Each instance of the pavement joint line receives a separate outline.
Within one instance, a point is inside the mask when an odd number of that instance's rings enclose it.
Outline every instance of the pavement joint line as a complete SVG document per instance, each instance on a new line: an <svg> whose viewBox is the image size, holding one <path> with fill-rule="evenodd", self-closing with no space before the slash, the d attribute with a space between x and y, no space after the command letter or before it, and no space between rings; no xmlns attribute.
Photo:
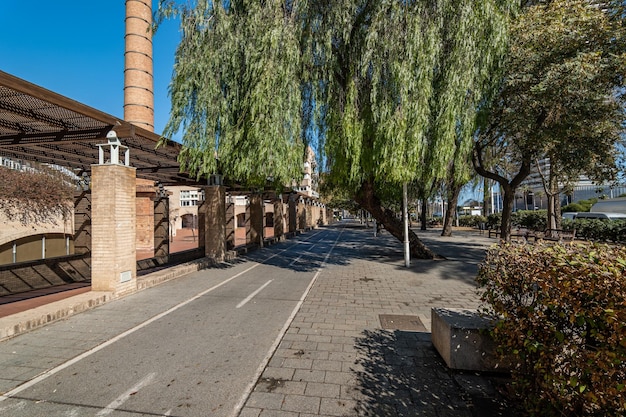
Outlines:
<svg viewBox="0 0 626 417"><path fill-rule="evenodd" d="M283 249L268 257L260 262L256 262L248 268L213 286L178 304L163 312L158 314L126 331L87 351L61 364L38 375L32 379L17 387L1 395L0 396L0 403L15 396L21 392L45 380L49 377L63 370L101 350L113 344L127 336L139 330L164 317L226 284L284 252L291 248L293 244L287 248Z"/></svg>
<svg viewBox="0 0 626 417"><path fill-rule="evenodd" d="M344 226L338 234L332 246L326 255L323 261L295 307L269 350L266 356L261 362L258 368L239 401L230 415L230 417L238 417L243 409L251 394L272 357L273 356L296 316L308 294L315 283L331 254L337 245L337 243L345 230Z"/></svg>

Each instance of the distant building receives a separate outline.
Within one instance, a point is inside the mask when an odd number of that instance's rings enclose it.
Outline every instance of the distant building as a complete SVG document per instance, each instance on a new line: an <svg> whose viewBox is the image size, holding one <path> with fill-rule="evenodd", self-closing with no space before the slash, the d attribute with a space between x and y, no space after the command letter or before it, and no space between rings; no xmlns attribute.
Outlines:
<svg viewBox="0 0 626 417"><path fill-rule="evenodd" d="M585 176L581 176L576 182L571 185L571 192L560 195L561 204L566 205L573 202L595 198L614 198L626 193L626 184L612 184L604 183L598 184L591 180ZM536 166L534 164L530 174L517 190L516 195L516 202L515 206L520 209L547 208L547 200L541 176ZM541 159L539 165L542 173L547 176L550 170L550 159ZM560 184L560 189L563 190L565 184Z"/></svg>
<svg viewBox="0 0 626 417"><path fill-rule="evenodd" d="M303 165L303 178L300 183L293 186L293 190L310 197L319 198L318 188L319 178L319 174L317 171L317 163L313 149L309 146L307 149L307 157Z"/></svg>
<svg viewBox="0 0 626 417"><path fill-rule="evenodd" d="M204 191L195 187L187 186L167 186L165 188L169 195L169 208L170 230L171 236L176 236L176 231L183 228L194 229L198 229L198 206L205 198Z"/></svg>

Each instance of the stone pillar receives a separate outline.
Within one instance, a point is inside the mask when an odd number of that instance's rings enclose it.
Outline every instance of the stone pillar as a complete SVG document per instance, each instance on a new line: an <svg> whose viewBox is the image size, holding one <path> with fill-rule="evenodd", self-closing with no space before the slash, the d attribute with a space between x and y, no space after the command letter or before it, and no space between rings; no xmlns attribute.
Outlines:
<svg viewBox="0 0 626 417"><path fill-rule="evenodd" d="M252 194L250 197L250 243L259 245L259 247L263 247L264 235L264 202L261 194Z"/></svg>
<svg viewBox="0 0 626 417"><path fill-rule="evenodd" d="M92 246L92 291L110 291L118 295L135 291L137 286L136 275L136 168L112 164L92 165Z"/></svg>
<svg viewBox="0 0 626 417"><path fill-rule="evenodd" d="M298 203L298 199L297 195L293 194L289 196L288 206L289 204L288 216L289 232L294 234L297 230L298 220L298 209L297 211Z"/></svg>
<svg viewBox="0 0 626 417"><path fill-rule="evenodd" d="M169 256L169 199L167 195L163 196L157 194L154 203L154 257L165 257Z"/></svg>
<svg viewBox="0 0 626 417"><path fill-rule="evenodd" d="M307 225L307 210L305 201L299 198L298 199L297 207L298 229L302 230L306 229Z"/></svg>
<svg viewBox="0 0 626 417"><path fill-rule="evenodd" d="M284 226L283 203L282 197L274 201L274 237L280 241L284 240L284 235L285 231Z"/></svg>
<svg viewBox="0 0 626 417"><path fill-rule="evenodd" d="M230 250L234 249L235 245L236 216L235 211L235 199L231 196L226 196L226 215L225 219L226 225L226 249Z"/></svg>
<svg viewBox="0 0 626 417"><path fill-rule="evenodd" d="M311 221L312 213L312 208L310 204L310 202L305 200L304 205L304 228L310 228L312 224L312 219Z"/></svg>
<svg viewBox="0 0 626 417"><path fill-rule="evenodd" d="M225 187L221 186L207 186L203 188L205 192L205 201L203 206L205 218L205 255L209 258L219 262L223 261L225 257L226 247L226 230L225 217L226 213L225 200Z"/></svg>

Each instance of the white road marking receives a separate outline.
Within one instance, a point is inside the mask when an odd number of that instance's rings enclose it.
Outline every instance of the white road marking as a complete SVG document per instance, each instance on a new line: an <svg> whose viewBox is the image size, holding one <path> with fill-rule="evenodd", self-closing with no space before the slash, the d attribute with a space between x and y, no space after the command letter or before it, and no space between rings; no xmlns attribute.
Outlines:
<svg viewBox="0 0 626 417"><path fill-rule="evenodd" d="M129 399L133 395L139 391L140 389L149 384L156 375L156 373L150 373L127 391L123 393L99 412L96 415L96 417L102 417L108 415L117 409Z"/></svg>
<svg viewBox="0 0 626 417"><path fill-rule="evenodd" d="M239 303L236 307L238 309L245 305L247 303L255 296L259 293L273 281L274 280L270 280L267 282L247 297Z"/></svg>
<svg viewBox="0 0 626 417"><path fill-rule="evenodd" d="M5 393L0 396L0 402L7 400L54 375L59 372L69 367L126 337L194 301L228 283L271 259L276 257L303 241L298 241L289 247L281 250L265 259L260 263L256 263L250 267L243 271L181 303L147 320L103 343L61 364L40 374L34 378ZM5 408L0 408L0 411L15 409L23 409L26 405L25 401L17 404L9 406ZM321 233L321 231L304 238L309 240ZM248 392L245 398L249 396Z"/></svg>
<svg viewBox="0 0 626 417"><path fill-rule="evenodd" d="M253 378L233 410L229 417L238 417L256 384L279 345L305 300L320 274L332 252L337 245L337 243L343 232L342 228L331 248L325 257L319 268L302 295L284 325L265 357L261 362Z"/></svg>
<svg viewBox="0 0 626 417"><path fill-rule="evenodd" d="M297 261L298 263L299 259L304 255L301 255L299 256L292 261L288 266L293 266Z"/></svg>
<svg viewBox="0 0 626 417"><path fill-rule="evenodd" d="M13 389L0 396L0 402L12 397L44 380L53 375L71 366L85 358L113 344L127 336L141 329L162 318L226 284L260 265L260 263L256 263L245 270L206 290L185 301L180 303L165 311L147 320L103 343L61 364L56 367L44 372L36 377ZM266 261L282 253L279 252L264 261Z"/></svg>

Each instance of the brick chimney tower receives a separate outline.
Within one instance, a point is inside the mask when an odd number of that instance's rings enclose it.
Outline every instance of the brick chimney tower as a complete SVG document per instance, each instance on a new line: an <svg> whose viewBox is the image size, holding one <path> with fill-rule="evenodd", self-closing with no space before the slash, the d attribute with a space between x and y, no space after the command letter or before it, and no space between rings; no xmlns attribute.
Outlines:
<svg viewBox="0 0 626 417"><path fill-rule="evenodd" d="M124 120L150 131L154 131L154 101L153 78L152 31L151 25L152 21L151 0L126 0L126 15L124 86Z"/></svg>

